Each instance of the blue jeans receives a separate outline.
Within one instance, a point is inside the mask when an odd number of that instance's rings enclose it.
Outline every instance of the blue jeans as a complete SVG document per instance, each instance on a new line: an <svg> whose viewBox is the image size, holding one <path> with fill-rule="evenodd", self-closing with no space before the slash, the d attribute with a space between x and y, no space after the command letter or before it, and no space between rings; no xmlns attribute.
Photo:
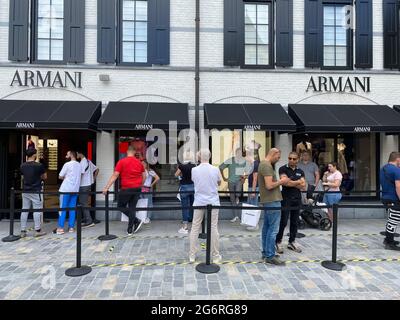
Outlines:
<svg viewBox="0 0 400 320"><path fill-rule="evenodd" d="M280 200L275 202L264 203L264 207L272 207L277 209L264 209L264 222L262 232L262 253L263 257L270 258L274 257L276 253L275 249L276 239L277 234L279 230L281 214L281 204Z"/></svg>
<svg viewBox="0 0 400 320"><path fill-rule="evenodd" d="M193 205L194 199L194 185L193 184L189 184L187 185L181 185L180 187L180 191L189 192L193 192L193 193L180 193L181 202L182 208L182 219L183 223L187 223L192 221L193 217L193 209L186 209L183 207L188 207Z"/></svg>
<svg viewBox="0 0 400 320"><path fill-rule="evenodd" d="M254 198L251 198L249 195L251 194L248 194L247 203L251 205L258 206L259 198L259 194L257 193L256 194ZM248 192L252 192L254 188L250 187L248 188ZM257 186L256 190L258 193L259 189Z"/></svg>
<svg viewBox="0 0 400 320"><path fill-rule="evenodd" d="M68 194L64 194L60 196L61 209L66 208L75 208L77 203L78 198L77 194L72 195ZM59 228L64 228L65 221L66 219L66 214L67 214L66 210L62 210L59 217L58 224ZM75 224L75 216L76 214L75 210L70 210L69 213L69 228L74 228Z"/></svg>

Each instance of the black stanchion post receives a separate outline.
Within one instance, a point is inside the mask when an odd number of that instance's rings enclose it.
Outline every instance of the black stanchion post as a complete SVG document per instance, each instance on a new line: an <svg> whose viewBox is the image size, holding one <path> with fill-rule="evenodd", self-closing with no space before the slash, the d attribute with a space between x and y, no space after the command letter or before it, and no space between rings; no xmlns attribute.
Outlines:
<svg viewBox="0 0 400 320"><path fill-rule="evenodd" d="M334 203L333 208L333 217L332 238L332 260L330 261L322 261L322 266L328 269L336 271L341 271L346 267L344 263L337 262L337 231L338 209L338 205Z"/></svg>
<svg viewBox="0 0 400 320"><path fill-rule="evenodd" d="M10 229L9 236L6 237L1 240L4 242L12 242L16 241L20 239L20 236L18 236L14 235L14 225L15 205L15 192L14 188L11 188L10 195Z"/></svg>
<svg viewBox="0 0 400 320"><path fill-rule="evenodd" d="M92 268L88 266L82 266L81 263L81 244L82 222L82 210L83 210L81 205L78 205L76 210L77 214L77 242L76 255L77 253L76 260L76 267L70 268L66 270L65 274L68 276L73 277L77 277L85 275L91 272Z"/></svg>
<svg viewBox="0 0 400 320"><path fill-rule="evenodd" d="M107 241L116 239L118 237L115 235L110 235L109 232L109 193L108 191L105 197L105 235L100 236L97 238L101 241Z"/></svg>
<svg viewBox="0 0 400 320"><path fill-rule="evenodd" d="M207 235L205 230L206 218L205 216L202 222L202 231L199 235L199 239L207 239Z"/></svg>
<svg viewBox="0 0 400 320"><path fill-rule="evenodd" d="M215 264L211 264L211 223L212 207L211 205L207 205L207 237L206 258L206 263L201 263L196 266L196 270L201 273L212 274L210 273L215 273L219 272L220 268L219 266Z"/></svg>

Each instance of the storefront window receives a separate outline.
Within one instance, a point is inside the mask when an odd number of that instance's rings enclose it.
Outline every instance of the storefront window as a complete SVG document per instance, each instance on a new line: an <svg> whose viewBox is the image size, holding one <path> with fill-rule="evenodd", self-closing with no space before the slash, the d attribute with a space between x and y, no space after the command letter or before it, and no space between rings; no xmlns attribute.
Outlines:
<svg viewBox="0 0 400 320"><path fill-rule="evenodd" d="M118 139L118 156L117 161L127 156L127 149L131 144L134 148L136 157L141 160L146 160L149 162L150 168L154 170L160 178L160 181L155 185L154 191L178 191L179 187L179 179L174 176L177 169L177 164L170 164L170 162L174 162L174 159L169 159L168 144L168 139L164 142L158 141L167 153L167 157L166 161L158 161L158 151L155 152L155 157L150 158L146 157L147 151L155 141L146 141L146 137L147 131L120 131ZM175 197L176 194L164 195L162 197ZM149 154L153 154L153 152L149 152Z"/></svg>
<svg viewBox="0 0 400 320"><path fill-rule="evenodd" d="M257 146L254 156L255 159L264 159L266 154L271 147L272 144L270 132L262 131L223 130L223 131L213 130L211 133L212 143L211 141L212 149L212 164L217 167L225 161L233 156L235 152L238 148L241 148L244 156L249 146ZM228 191L228 182L222 181L219 190L222 191ZM243 187L243 191L247 191L248 189L247 179ZM226 177L228 176L228 172L224 172Z"/></svg>
<svg viewBox="0 0 400 320"><path fill-rule="evenodd" d="M294 145L294 150L300 151L311 148L312 156L313 161L319 166L321 177L326 170L329 162L336 162L338 165L338 170L342 173L343 177L341 188L344 195L355 197L356 196L376 196L377 184L377 166L376 153L378 140L375 134L311 134L307 136L294 135L293 139Z"/></svg>

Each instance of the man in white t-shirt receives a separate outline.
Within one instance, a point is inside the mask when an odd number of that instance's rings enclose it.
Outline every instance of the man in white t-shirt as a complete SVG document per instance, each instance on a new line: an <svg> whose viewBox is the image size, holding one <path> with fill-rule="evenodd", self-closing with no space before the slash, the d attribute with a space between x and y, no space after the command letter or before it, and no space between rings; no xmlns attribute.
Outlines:
<svg viewBox="0 0 400 320"><path fill-rule="evenodd" d="M70 193L75 193L79 192L80 184L81 180L82 170L80 165L77 161L77 155L75 151L68 151L66 157L69 161L65 163L59 175L59 179L63 180L59 192L67 193L60 196L60 208L72 208L76 207L78 196L78 194L67 194ZM57 234L64 234L64 227L66 216L66 210L61 210L60 215L58 223ZM69 210L69 232L74 232L75 220L75 210Z"/></svg>
<svg viewBox="0 0 400 320"><path fill-rule="evenodd" d="M99 170L91 161L87 159L82 151L78 151L77 156L80 161L81 171L82 173L80 186L79 191L83 193L79 195L78 203L83 207L87 207L88 205L89 193L92 189L92 185L93 185L97 177ZM91 227L95 225L90 213L89 209L83 209L84 214L83 217L85 219L85 223L81 225L84 228Z"/></svg>
<svg viewBox="0 0 400 320"><path fill-rule="evenodd" d="M218 187L221 182L221 177L219 169L209 164L211 154L209 150L202 150L196 154L201 164L191 170L191 177L194 184L195 193L193 206L202 206L211 205L220 206ZM189 262L195 262L196 254L198 251L198 237L206 210L204 209L195 209L193 217L192 227L190 235L190 243ZM218 214L220 209L212 209L211 226L211 251L213 262L216 263L220 262L222 258L219 252Z"/></svg>

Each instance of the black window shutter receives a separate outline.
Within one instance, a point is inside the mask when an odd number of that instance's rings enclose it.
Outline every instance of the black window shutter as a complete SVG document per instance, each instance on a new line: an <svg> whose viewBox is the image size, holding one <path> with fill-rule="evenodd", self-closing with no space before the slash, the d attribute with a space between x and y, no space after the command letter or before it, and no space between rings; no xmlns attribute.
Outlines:
<svg viewBox="0 0 400 320"><path fill-rule="evenodd" d="M322 34L323 30L322 21L322 4L320 0L305 0L305 67L320 67L322 59Z"/></svg>
<svg viewBox="0 0 400 320"><path fill-rule="evenodd" d="M9 21L9 60L14 61L28 61L28 36L29 14L29 0L10 0Z"/></svg>
<svg viewBox="0 0 400 320"><path fill-rule="evenodd" d="M356 57L355 66L358 68L372 68L373 64L373 25L372 0L356 0L356 30L355 45Z"/></svg>
<svg viewBox="0 0 400 320"><path fill-rule="evenodd" d="M276 0L276 66L288 67L293 65L293 0Z"/></svg>
<svg viewBox="0 0 400 320"><path fill-rule="evenodd" d="M383 0L383 17L384 39L384 68L399 68L399 62L398 58L399 52L398 48L399 44L398 23L398 6L396 0Z"/></svg>
<svg viewBox="0 0 400 320"><path fill-rule="evenodd" d="M148 57L149 63L153 64L166 65L170 63L170 0L149 0L148 4L149 20L148 31L149 29L148 40Z"/></svg>
<svg viewBox="0 0 400 320"><path fill-rule="evenodd" d="M231 66L239 66L242 60L241 56L244 51L244 37L243 33L244 27L244 7L243 0L224 0L224 65Z"/></svg>
<svg viewBox="0 0 400 320"><path fill-rule="evenodd" d="M64 20L64 28L65 32L64 41L64 58L67 62L76 63L80 63L84 62L85 31L85 0L65 0L64 7L65 7Z"/></svg>
<svg viewBox="0 0 400 320"><path fill-rule="evenodd" d="M97 61L100 63L115 63L116 57L116 4L115 0L98 0L98 10L97 33L98 31L97 40Z"/></svg>

